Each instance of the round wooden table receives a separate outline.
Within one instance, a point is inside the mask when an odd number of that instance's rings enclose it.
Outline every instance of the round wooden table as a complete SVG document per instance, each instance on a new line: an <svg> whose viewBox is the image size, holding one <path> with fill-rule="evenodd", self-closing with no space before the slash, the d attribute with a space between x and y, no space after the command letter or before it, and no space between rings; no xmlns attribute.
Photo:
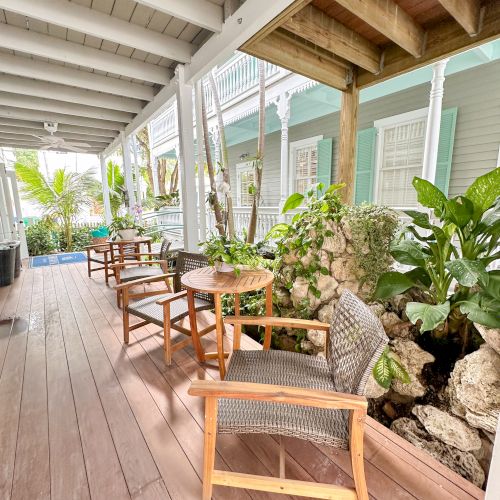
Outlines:
<svg viewBox="0 0 500 500"><path fill-rule="evenodd" d="M140 253L140 244L146 244L148 248L148 252L151 253L151 248L152 238L144 236L138 236L131 240L116 240L108 239L107 242L109 244L110 252L110 257L111 263L123 263L127 254L124 249L128 246L134 246L134 253ZM138 256L135 260L140 260Z"/></svg>
<svg viewBox="0 0 500 500"><path fill-rule="evenodd" d="M194 314L194 293L199 292L213 294L215 306L216 324L217 353L206 353L205 358L218 360L221 381L225 376L225 359L226 355L223 344L224 326L222 313L221 294L235 294L235 316L240 316L240 293L266 288L266 316L272 316L272 285L274 278L273 273L265 269L253 270L242 270L240 274L217 272L214 267L210 266L188 272L181 277L181 283L187 289L190 314ZM241 331L241 325L237 324L234 327L233 350L240 349ZM264 343L264 349L270 348L272 327L266 325Z"/></svg>

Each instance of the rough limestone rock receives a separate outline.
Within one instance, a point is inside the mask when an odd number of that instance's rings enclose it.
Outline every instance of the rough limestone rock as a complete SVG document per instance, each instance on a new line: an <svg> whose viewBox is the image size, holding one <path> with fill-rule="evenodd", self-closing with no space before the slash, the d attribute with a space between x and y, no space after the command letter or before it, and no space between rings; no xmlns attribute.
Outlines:
<svg viewBox="0 0 500 500"><path fill-rule="evenodd" d="M452 412L466 420L472 426L495 434L497 422L500 412L500 355L487 344L483 344L480 349L466 356L461 360L457 361L449 379L448 392Z"/></svg>
<svg viewBox="0 0 500 500"><path fill-rule="evenodd" d="M291 297L292 303L295 308L301 308L304 300L304 299L308 298L308 309L311 311L315 311L321 303L320 299L316 298L309 290L309 283L306 279L302 277L298 277L295 281L292 287L291 292Z"/></svg>
<svg viewBox="0 0 500 500"><path fill-rule="evenodd" d="M442 442L430 436L425 430L421 429L415 421L409 418L403 417L392 422L391 426L391 430L411 443L418 448L423 449L433 457L477 486L481 488L485 480L485 474L481 466L476 458L472 453L460 450Z"/></svg>
<svg viewBox="0 0 500 500"><path fill-rule="evenodd" d="M360 292L359 286L359 282L355 281L353 281L347 280L349 281L345 281L338 286L337 291L338 295L340 296L344 290L348 290L359 296L361 298L363 298L363 294L361 293Z"/></svg>
<svg viewBox="0 0 500 500"><path fill-rule="evenodd" d="M488 328L480 324L474 323L474 325L486 343L492 348L500 355L500 328Z"/></svg>
<svg viewBox="0 0 500 500"><path fill-rule="evenodd" d="M322 249L331 253L334 257L341 256L345 252L346 248L346 239L343 233L337 225L336 223L328 224L334 235L330 237L325 237L323 242Z"/></svg>
<svg viewBox="0 0 500 500"><path fill-rule="evenodd" d="M410 340L402 339L397 338L391 342L392 350L398 360L405 368L410 376L411 382L406 384L398 380L393 380L391 386L394 391L404 396L419 397L425 395L426 389L422 384L419 379L425 364L435 361L434 356L420 348L416 343Z"/></svg>
<svg viewBox="0 0 500 500"><path fill-rule="evenodd" d="M338 282L333 276L320 274L317 279L317 283L316 287L321 293L320 300L323 305L327 303L336 296L336 291L338 286Z"/></svg>
<svg viewBox="0 0 500 500"><path fill-rule="evenodd" d="M386 310L384 304L378 303L379 302L369 303L368 305L373 314L379 318L384 314Z"/></svg>
<svg viewBox="0 0 500 500"><path fill-rule="evenodd" d="M376 399L381 397L385 395L389 390L384 388L377 383L372 374L369 375L365 389L365 397L372 399Z"/></svg>
<svg viewBox="0 0 500 500"><path fill-rule="evenodd" d="M342 282L354 278L354 269L353 271L354 259L352 258L343 257L341 258L337 258L333 260L330 269L331 275L335 277L337 281Z"/></svg>
<svg viewBox="0 0 500 500"><path fill-rule="evenodd" d="M296 263L298 261L298 257L295 251L290 253L283 256L283 260L284 264L289 265Z"/></svg>
<svg viewBox="0 0 500 500"><path fill-rule="evenodd" d="M335 307L337 303L337 299L334 299L327 304L321 307L318 311L318 319L322 322L331 324Z"/></svg>
<svg viewBox="0 0 500 500"><path fill-rule="evenodd" d="M322 330L308 330L307 335L307 339L314 344L314 346L324 349L326 341L326 332Z"/></svg>
<svg viewBox="0 0 500 500"><path fill-rule="evenodd" d="M277 287L274 292L276 296L278 303L282 305L282 307L290 307L292 304L290 296L290 293L286 288L282 287Z"/></svg>
<svg viewBox="0 0 500 500"><path fill-rule="evenodd" d="M386 332L390 331L394 326L399 324L403 322L402 321L398 315L396 313L392 312L384 312L380 317L381 322Z"/></svg>
<svg viewBox="0 0 500 500"><path fill-rule="evenodd" d="M473 451L480 450L482 445L478 430L472 428L460 419L431 405L417 405L413 407L412 412L418 419L425 428L427 432L441 441L462 451Z"/></svg>

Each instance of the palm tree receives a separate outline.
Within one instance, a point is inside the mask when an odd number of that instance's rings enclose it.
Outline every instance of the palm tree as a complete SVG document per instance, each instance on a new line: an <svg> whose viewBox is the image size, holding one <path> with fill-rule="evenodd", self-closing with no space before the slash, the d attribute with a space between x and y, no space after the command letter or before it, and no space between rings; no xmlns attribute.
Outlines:
<svg viewBox="0 0 500 500"><path fill-rule="evenodd" d="M125 201L125 194L126 190L125 185L125 180L123 174L119 165L110 160L107 164L107 179L109 188L109 192L111 213L113 218L117 216L119 210ZM98 189L98 200L103 204L102 186L96 186Z"/></svg>
<svg viewBox="0 0 500 500"><path fill-rule="evenodd" d="M72 224L75 217L85 206L91 206L93 199L92 194L96 184L93 171L90 169L82 173L68 172L64 169L57 169L51 179L45 177L35 165L28 166L19 163L15 164L16 173L22 184L21 192L31 201L35 202L43 211L44 216L59 223L63 230L67 244L67 250L72 251Z"/></svg>

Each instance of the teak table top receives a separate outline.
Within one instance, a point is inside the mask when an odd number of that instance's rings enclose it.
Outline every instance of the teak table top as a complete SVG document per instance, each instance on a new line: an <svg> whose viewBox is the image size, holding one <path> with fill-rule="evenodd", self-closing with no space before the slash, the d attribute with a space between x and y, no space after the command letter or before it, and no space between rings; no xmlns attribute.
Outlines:
<svg viewBox="0 0 500 500"><path fill-rule="evenodd" d="M130 244L136 244L147 243L152 241L152 237L142 236L137 236L130 240L119 240L121 239L115 240L109 239L108 238L107 243L111 245L115 245L120 246Z"/></svg>
<svg viewBox="0 0 500 500"><path fill-rule="evenodd" d="M237 294L263 288L272 283L274 278L273 273L267 270L262 269L252 270L242 270L238 276L233 272L217 272L211 265L207 267L196 269L185 274L181 277L181 283L186 287L193 290L215 294L220 293L235 293Z"/></svg>

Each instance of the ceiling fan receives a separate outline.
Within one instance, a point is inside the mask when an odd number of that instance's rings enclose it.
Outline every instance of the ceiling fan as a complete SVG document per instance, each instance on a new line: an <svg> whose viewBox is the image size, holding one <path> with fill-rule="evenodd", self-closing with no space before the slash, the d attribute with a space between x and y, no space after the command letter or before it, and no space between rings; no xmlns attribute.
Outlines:
<svg viewBox="0 0 500 500"><path fill-rule="evenodd" d="M85 153L87 148L91 147L89 144L81 142L76 142L66 141L61 137L57 137L53 135L57 130L58 126L58 123L52 122L44 122L44 129L51 135L40 136L31 134L45 144L39 148L42 150L57 149L63 149L74 152L81 153Z"/></svg>

